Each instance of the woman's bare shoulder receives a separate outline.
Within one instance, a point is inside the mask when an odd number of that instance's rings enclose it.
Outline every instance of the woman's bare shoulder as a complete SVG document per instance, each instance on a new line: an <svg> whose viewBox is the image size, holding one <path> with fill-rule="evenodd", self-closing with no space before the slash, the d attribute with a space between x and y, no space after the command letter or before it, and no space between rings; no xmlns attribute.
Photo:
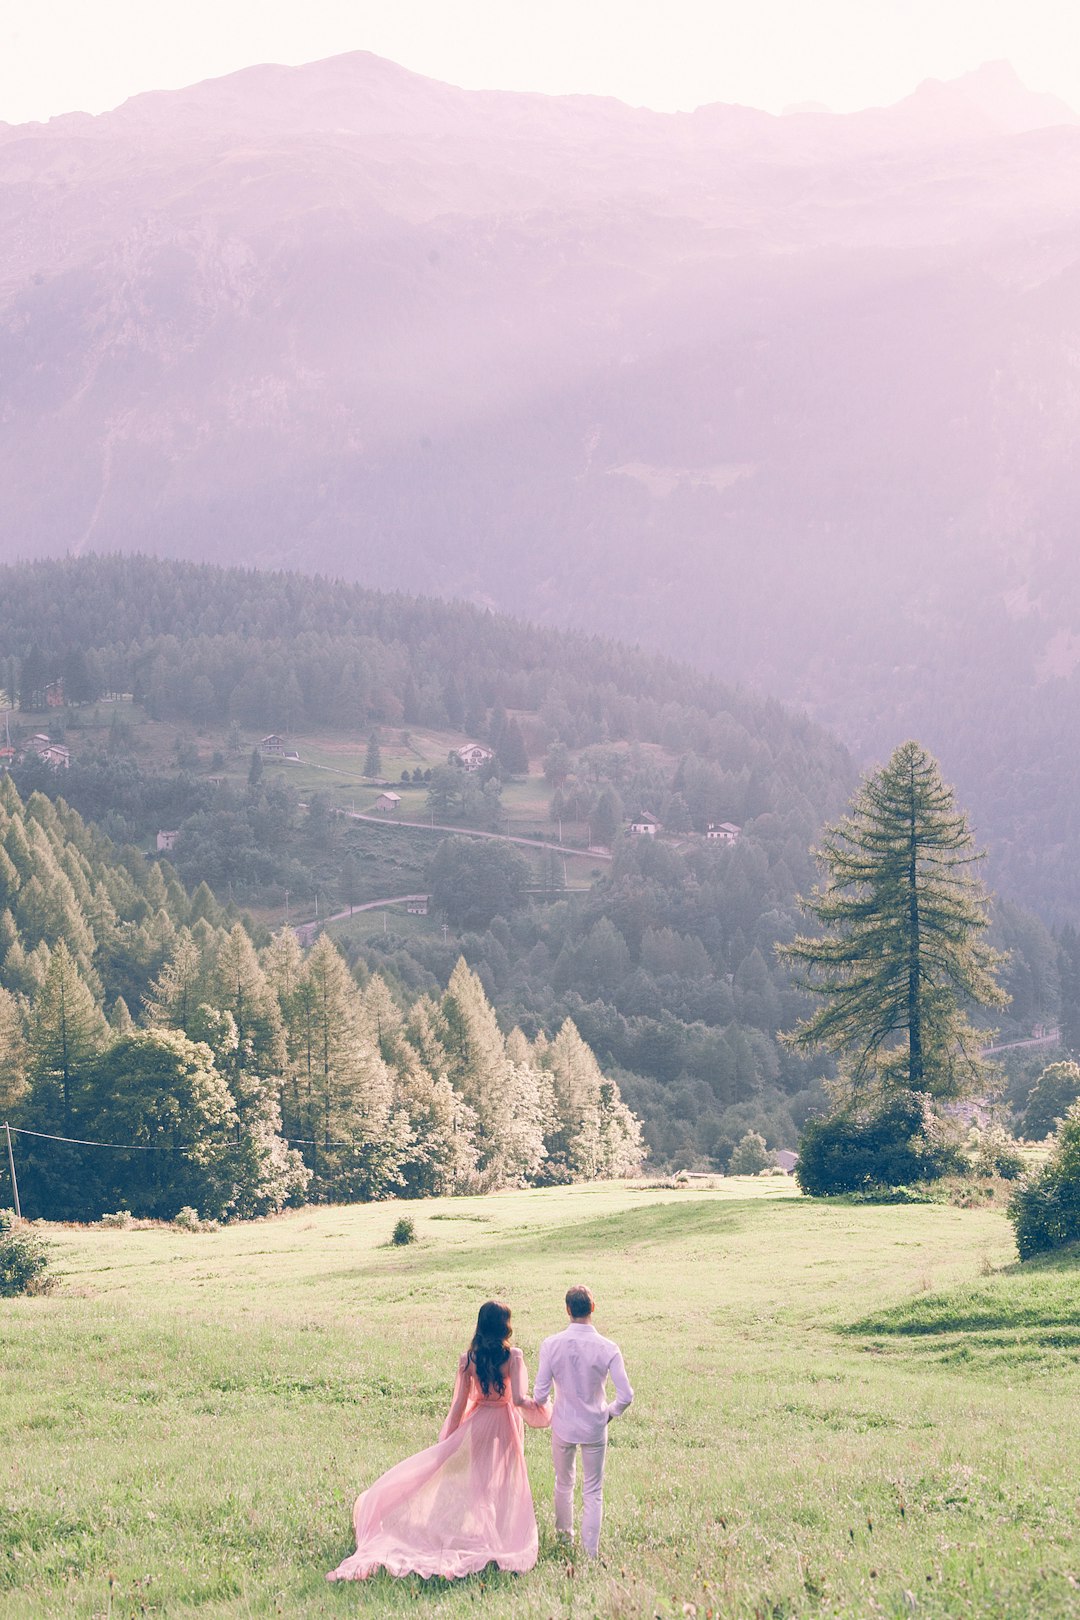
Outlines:
<svg viewBox="0 0 1080 1620"><path fill-rule="evenodd" d="M467 1350L459 1357L458 1368L459 1372L463 1372L467 1370L470 1362L470 1354Z"/></svg>
<svg viewBox="0 0 1080 1620"><path fill-rule="evenodd" d="M523 1359L523 1352L521 1348L516 1346L512 1346L509 1351L510 1358L519 1360Z"/></svg>

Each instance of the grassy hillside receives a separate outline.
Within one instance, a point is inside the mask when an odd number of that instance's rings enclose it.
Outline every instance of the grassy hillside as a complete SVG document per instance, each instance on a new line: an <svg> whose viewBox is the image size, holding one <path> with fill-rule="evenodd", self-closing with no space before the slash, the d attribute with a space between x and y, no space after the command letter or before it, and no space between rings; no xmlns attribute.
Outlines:
<svg viewBox="0 0 1080 1620"><path fill-rule="evenodd" d="M417 1614L488 1617L803 1616L1067 1616L1080 1612L1074 1538L1074 1434L1060 1419L1080 1392L1080 1274L1074 1257L1020 1272L1000 1214L928 1206L862 1208L807 1204L783 1181L729 1181L714 1190L670 1191L611 1185L414 1204L420 1243L408 1249L387 1245L399 1205L322 1209L206 1235L62 1229L54 1233L66 1282L56 1297L0 1304L0 1353L10 1376L0 1426L9 1466L0 1498L0 1618L116 1615L245 1617ZM561 1291L585 1277L601 1300L600 1323L622 1341L638 1398L612 1436L603 1567L570 1569L553 1544L550 1460L544 1435L527 1436L541 1535L540 1565L529 1576L479 1579L451 1588L377 1578L360 1591L327 1588L322 1577L349 1548L352 1496L392 1461L434 1439L448 1400L453 1365L480 1299L499 1293L514 1303L518 1337L534 1370L540 1338L559 1324Z"/></svg>

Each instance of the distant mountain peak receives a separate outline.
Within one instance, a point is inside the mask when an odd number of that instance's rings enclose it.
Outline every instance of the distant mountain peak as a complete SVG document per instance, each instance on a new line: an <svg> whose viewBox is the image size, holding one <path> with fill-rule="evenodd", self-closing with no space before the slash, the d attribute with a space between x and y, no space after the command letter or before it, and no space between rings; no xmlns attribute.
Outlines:
<svg viewBox="0 0 1080 1620"><path fill-rule="evenodd" d="M1059 125L1080 123L1080 115L1059 97L1029 89L1009 61L996 59L951 80L925 79L913 93L896 104L895 108L948 126L948 132L960 133L960 125L980 125L989 133L1017 133Z"/></svg>

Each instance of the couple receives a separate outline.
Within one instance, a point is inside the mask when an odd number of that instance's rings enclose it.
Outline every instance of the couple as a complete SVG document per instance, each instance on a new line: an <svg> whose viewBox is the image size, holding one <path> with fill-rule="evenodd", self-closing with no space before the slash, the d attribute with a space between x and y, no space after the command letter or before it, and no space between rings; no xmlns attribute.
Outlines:
<svg viewBox="0 0 1080 1620"><path fill-rule="evenodd" d="M565 1295L569 1326L543 1342L533 1399L521 1350L510 1346L512 1314L506 1305L491 1300L481 1307L471 1348L460 1358L452 1403L437 1444L393 1467L358 1498L353 1512L357 1549L327 1579L364 1579L380 1566L393 1575L459 1577L478 1572L493 1562L505 1570L524 1572L535 1566L538 1552L537 1528L525 1460L522 1419L534 1428L551 1427L555 1477L555 1521L559 1536L572 1539L576 1454L580 1446L583 1466L583 1545L588 1556L597 1557L602 1517L602 1492L608 1423L630 1406L633 1395L618 1347L593 1327L594 1298L587 1288L575 1285ZM609 1374L617 1396L611 1404L605 1397Z"/></svg>

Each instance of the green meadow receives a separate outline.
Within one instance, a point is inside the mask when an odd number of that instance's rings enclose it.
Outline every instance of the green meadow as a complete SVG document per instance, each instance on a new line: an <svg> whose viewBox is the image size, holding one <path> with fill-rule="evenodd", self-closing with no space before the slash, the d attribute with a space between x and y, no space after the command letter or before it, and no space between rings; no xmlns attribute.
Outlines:
<svg viewBox="0 0 1080 1620"><path fill-rule="evenodd" d="M401 1204L314 1209L220 1231L51 1229L62 1286L50 1297L0 1302L3 1480L0 1502L0 1620L144 1616L315 1616L629 1617L970 1616L1080 1615L1080 1552L1075 1533L1080 1474L1080 1268L1077 1255L1019 1268L1006 1219L997 1210L807 1202L784 1179L730 1180L709 1188L591 1186L409 1204L419 1241L401 1249L388 1241ZM542 1544L537 1568L525 1578L492 1574L455 1585L375 1578L362 1586L329 1587L323 1577L350 1548L352 1498L386 1466L435 1439L479 1301L507 1297L531 1370L543 1335L561 1326L561 1293L576 1280L590 1282L600 1302L598 1324L621 1341L638 1399L611 1434L602 1565L570 1563L553 1542L551 1468L546 1434L526 1434Z"/></svg>

